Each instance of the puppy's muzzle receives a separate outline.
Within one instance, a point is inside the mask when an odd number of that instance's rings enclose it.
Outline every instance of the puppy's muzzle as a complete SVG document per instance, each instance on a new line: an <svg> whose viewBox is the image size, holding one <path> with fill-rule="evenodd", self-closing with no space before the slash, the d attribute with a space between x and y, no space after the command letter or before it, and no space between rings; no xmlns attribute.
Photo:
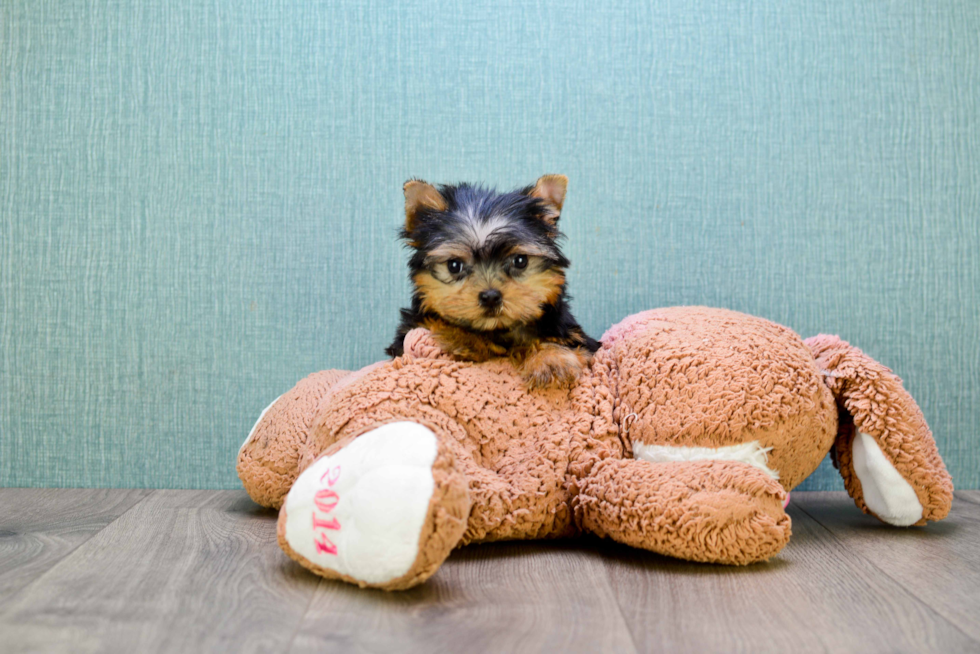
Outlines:
<svg viewBox="0 0 980 654"><path fill-rule="evenodd" d="M490 311L498 309L502 303L502 293L496 289L488 289L481 291L478 295L478 300L480 304L485 310Z"/></svg>

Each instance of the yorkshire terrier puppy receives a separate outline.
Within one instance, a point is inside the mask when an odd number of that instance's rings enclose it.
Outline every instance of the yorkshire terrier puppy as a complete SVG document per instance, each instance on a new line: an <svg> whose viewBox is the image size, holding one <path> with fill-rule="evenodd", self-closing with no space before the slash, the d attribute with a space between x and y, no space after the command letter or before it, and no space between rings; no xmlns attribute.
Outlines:
<svg viewBox="0 0 980 654"><path fill-rule="evenodd" d="M600 344L585 333L570 312L565 289L565 270L570 263L558 247L558 223L568 182L564 175L545 175L533 185L507 194L468 184L433 186L420 180L411 180L404 185L406 220L401 236L413 251L409 265L414 291L410 308L401 310L402 320L387 354L394 357L403 354L403 338L412 328L423 327L429 329L442 348L458 359L478 362L497 357L510 357L530 388L572 387Z"/></svg>

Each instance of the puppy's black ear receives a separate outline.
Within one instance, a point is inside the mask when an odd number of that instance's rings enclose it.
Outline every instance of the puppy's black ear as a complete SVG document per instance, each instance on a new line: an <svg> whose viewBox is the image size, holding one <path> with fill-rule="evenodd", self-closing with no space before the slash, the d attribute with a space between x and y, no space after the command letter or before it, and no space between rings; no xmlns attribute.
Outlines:
<svg viewBox="0 0 980 654"><path fill-rule="evenodd" d="M420 211L424 210L445 211L448 205L445 199L435 187L421 180L413 179L406 182L403 187L406 202L405 207L406 219L405 228L407 232L412 232L417 225L417 217Z"/></svg>
<svg viewBox="0 0 980 654"><path fill-rule="evenodd" d="M561 211L567 187L568 180L565 175L555 174L541 176L530 190L529 195L540 199L546 208L545 220L550 226L554 226L558 221Z"/></svg>

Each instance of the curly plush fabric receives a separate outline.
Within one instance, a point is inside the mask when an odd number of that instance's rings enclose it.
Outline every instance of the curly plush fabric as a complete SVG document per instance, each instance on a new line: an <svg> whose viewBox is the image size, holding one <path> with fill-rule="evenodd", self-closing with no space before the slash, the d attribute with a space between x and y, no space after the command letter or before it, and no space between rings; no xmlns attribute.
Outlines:
<svg viewBox="0 0 980 654"><path fill-rule="evenodd" d="M901 380L891 370L870 358L860 350L835 336L819 335L805 341L813 351L818 366L825 370L827 384L841 401L857 430L872 437L890 462L913 488L923 509L920 525L946 517L951 507L953 486L929 428L918 406L902 386ZM854 471L852 448L855 431L845 422L845 428L840 430L835 447L839 469L849 493L864 512L873 513L865 503L860 481Z"/></svg>
<svg viewBox="0 0 980 654"><path fill-rule="evenodd" d="M788 490L797 485L814 470L835 440L837 413L832 393L824 383L810 351L796 333L778 324L726 310L685 307L644 312L630 317L604 334L599 358L613 358L619 377L631 380L619 388L620 422L632 442L689 447L719 447L755 442L768 451L769 467L779 471L779 479Z"/></svg>
<svg viewBox="0 0 980 654"><path fill-rule="evenodd" d="M328 370L309 375L269 407L240 450L237 468L240 477L249 479L248 490L253 500L262 505L277 508L281 506L282 500L301 470L299 463L300 454L306 447L314 416L309 412L309 407L318 405L342 379L351 375L347 371Z"/></svg>
<svg viewBox="0 0 980 654"><path fill-rule="evenodd" d="M812 472L835 444L848 490L867 511L852 463L846 421L839 434L837 401L843 404L861 430L876 438L900 478L908 479L924 507L923 520L940 520L949 510L952 485L917 406L891 372L837 338L820 336L805 343L793 331L768 321L725 310L689 307L650 311L632 316L608 330L592 363L572 389L529 390L507 359L476 363L457 362L441 351L426 330L409 333L404 356L347 375L333 371L311 376L280 398L260 421L240 454L238 469L247 491L260 504L279 508L295 479L322 456L331 456L383 424L409 422L424 426L438 440L439 462L431 471L435 484L427 519L417 537L417 563L400 578L370 583L334 573L328 557L317 563L298 555L284 538L285 509L280 520L280 540L285 551L318 574L387 589L404 588L426 580L454 546L487 541L568 536L587 531L647 550L695 561L746 565L773 557L788 542L792 528L783 508L786 493ZM654 460L633 459L634 448Z"/></svg>
<svg viewBox="0 0 980 654"><path fill-rule="evenodd" d="M557 389L529 395L510 363L501 361L477 365L407 355L383 366L381 374L365 376L336 392L317 416L311 439L300 455L303 468L323 452L330 452L381 423L408 419L429 427L454 455L459 470L467 479L472 506L462 543L520 538L540 538L573 532L565 474L570 464L573 441L593 440L591 412L593 382L589 375L571 393ZM607 454L621 456L623 451L614 435L610 435Z"/></svg>
<svg viewBox="0 0 980 654"><path fill-rule="evenodd" d="M791 535L790 520L782 509L786 493L779 484L757 469L730 461L701 461L676 464L655 464L634 460L606 460L599 463L586 481L579 497L582 525L587 530L632 546L695 561L734 564L745 564L768 559L783 548Z"/></svg>

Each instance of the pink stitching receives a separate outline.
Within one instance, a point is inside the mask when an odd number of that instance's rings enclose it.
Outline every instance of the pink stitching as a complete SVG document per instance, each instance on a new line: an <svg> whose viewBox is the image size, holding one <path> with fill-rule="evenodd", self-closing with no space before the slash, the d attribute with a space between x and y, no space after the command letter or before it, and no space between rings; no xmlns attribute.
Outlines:
<svg viewBox="0 0 980 654"><path fill-rule="evenodd" d="M333 486L336 482L340 474L341 467L342 466L338 465L333 468L329 469L321 476L320 480L322 483L326 477L329 486ZM328 475L332 475L329 478Z"/></svg>
<svg viewBox="0 0 980 654"><path fill-rule="evenodd" d="M337 546L333 544L325 534L320 535L321 540L314 539L314 543L316 547L317 553L337 555L338 553Z"/></svg>
<svg viewBox="0 0 980 654"><path fill-rule="evenodd" d="M314 504L317 510L327 515L334 510L339 502L340 496L334 491L328 488L322 488L314 493ZM318 533L314 532L314 544L318 554L338 555L338 548L323 531ZM318 516L315 510L312 514L313 530L341 530L340 521L335 517L328 518ZM338 465L324 472L320 479L321 484L325 480L328 486L333 486L339 478L342 466Z"/></svg>
<svg viewBox="0 0 980 654"><path fill-rule="evenodd" d="M326 520L317 517L316 512L313 515L313 525L314 529L319 528L321 529L340 530L340 524L336 517Z"/></svg>
<svg viewBox="0 0 980 654"><path fill-rule="evenodd" d="M321 489L315 493L314 499L314 503L318 509L324 513L328 513L332 511L339 502L339 495L335 492L329 489ZM331 501L326 501L324 500L333 500Z"/></svg>

